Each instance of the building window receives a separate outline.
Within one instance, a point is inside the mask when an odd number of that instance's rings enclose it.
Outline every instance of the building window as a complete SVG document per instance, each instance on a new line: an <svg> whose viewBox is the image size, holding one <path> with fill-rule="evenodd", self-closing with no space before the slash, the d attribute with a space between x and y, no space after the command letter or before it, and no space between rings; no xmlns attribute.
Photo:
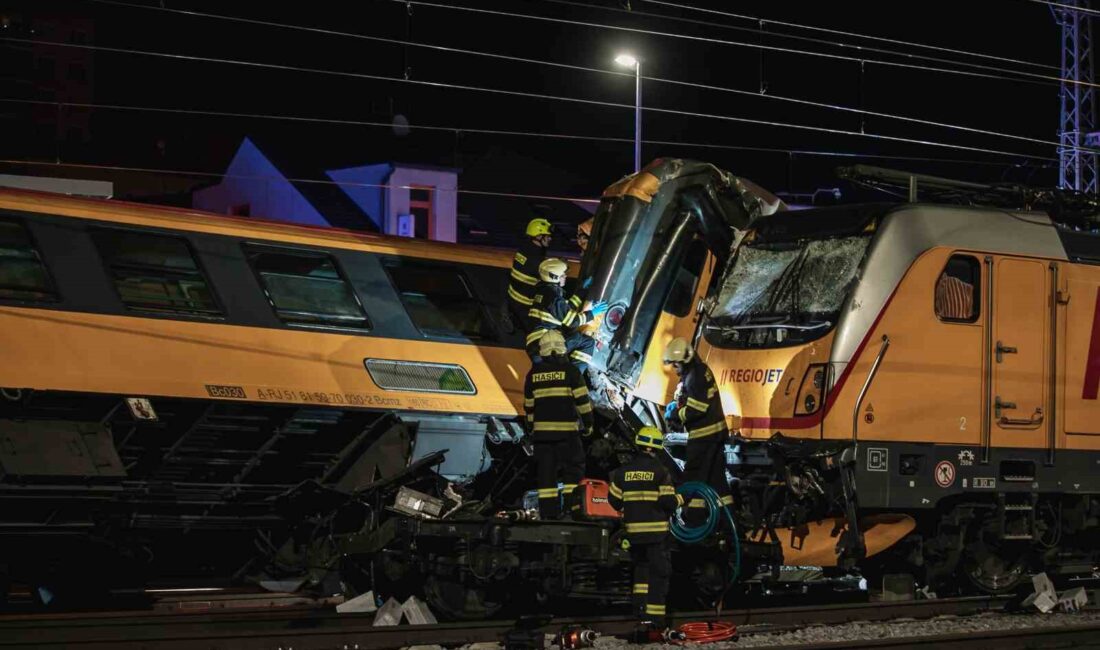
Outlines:
<svg viewBox="0 0 1100 650"><path fill-rule="evenodd" d="M414 234L416 238L426 239L430 238L433 215L432 201L434 188L427 186L412 186L409 191L410 200L409 211L414 217L415 223Z"/></svg>
<svg viewBox="0 0 1100 650"><path fill-rule="evenodd" d="M208 280L203 273L186 240L180 237L141 232L105 229L93 231L93 239L107 267L124 305L131 310L213 317L222 316Z"/></svg>
<svg viewBox="0 0 1100 650"><path fill-rule="evenodd" d="M974 323L980 315L981 268L977 259L969 255L953 255L948 261L937 281L935 289L934 304L937 317L944 321Z"/></svg>
<svg viewBox="0 0 1100 650"><path fill-rule="evenodd" d="M484 305L476 298L465 275L455 267L405 260L391 262L387 266L390 276L400 295L407 312L418 329L427 335L458 336L476 339L494 339L496 335L491 326Z"/></svg>
<svg viewBox="0 0 1100 650"><path fill-rule="evenodd" d="M86 70L83 64L77 63L69 63L67 76L70 81L82 82L86 81Z"/></svg>
<svg viewBox="0 0 1100 650"><path fill-rule="evenodd" d="M320 252L271 248L246 245L245 250L249 263L257 274L269 301L278 317L287 324L300 326L369 329L370 322L360 302L332 256Z"/></svg>
<svg viewBox="0 0 1100 650"><path fill-rule="evenodd" d="M21 223L7 220L0 220L0 299L35 301L56 301L58 296L50 276L35 247L29 233Z"/></svg>
<svg viewBox="0 0 1100 650"><path fill-rule="evenodd" d="M46 78L53 79L55 76L55 59L48 57L42 57L37 60L37 66L40 78Z"/></svg>

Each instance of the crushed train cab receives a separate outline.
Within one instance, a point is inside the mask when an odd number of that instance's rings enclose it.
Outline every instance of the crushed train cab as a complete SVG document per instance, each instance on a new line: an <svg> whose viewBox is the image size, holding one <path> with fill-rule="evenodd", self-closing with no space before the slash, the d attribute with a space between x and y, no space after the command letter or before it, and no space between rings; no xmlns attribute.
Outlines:
<svg viewBox="0 0 1100 650"><path fill-rule="evenodd" d="M911 203L854 206L779 213L755 220L712 289L699 330L698 351L715 374L730 427L741 434L731 469L752 522L763 530L780 524L797 527L830 517L859 534L837 541L838 528L811 531L804 546L836 545L835 557L866 557L896 544L891 557L918 567L929 584L950 581L959 569L980 589L993 592L1010 588L1034 569L1075 572L1093 565L1100 485L1095 468L1100 461L1099 346L1100 235L1062 222L1042 211Z"/></svg>

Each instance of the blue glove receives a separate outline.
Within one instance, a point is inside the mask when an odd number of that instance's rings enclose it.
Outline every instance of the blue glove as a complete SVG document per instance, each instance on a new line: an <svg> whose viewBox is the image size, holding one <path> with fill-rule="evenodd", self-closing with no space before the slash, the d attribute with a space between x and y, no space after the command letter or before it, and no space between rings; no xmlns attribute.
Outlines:
<svg viewBox="0 0 1100 650"><path fill-rule="evenodd" d="M665 419L670 420L676 411L678 405L677 401L674 400L666 405L665 412Z"/></svg>
<svg viewBox="0 0 1100 650"><path fill-rule="evenodd" d="M590 276L583 281L581 285L581 289L586 289L590 287L594 279Z"/></svg>
<svg viewBox="0 0 1100 650"><path fill-rule="evenodd" d="M598 301L592 305L591 310L593 316L598 316L608 311L609 308L607 303L603 301Z"/></svg>

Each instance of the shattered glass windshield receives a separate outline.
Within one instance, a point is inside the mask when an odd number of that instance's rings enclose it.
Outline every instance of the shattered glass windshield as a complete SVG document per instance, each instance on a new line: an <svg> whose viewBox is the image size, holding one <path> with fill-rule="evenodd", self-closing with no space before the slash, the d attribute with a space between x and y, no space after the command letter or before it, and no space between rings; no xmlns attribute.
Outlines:
<svg viewBox="0 0 1100 650"><path fill-rule="evenodd" d="M727 343L762 344L782 343L786 339L808 340L826 332L834 325L841 306L857 280L857 274L870 240L868 235L762 244L746 244L741 247L731 268L723 280L714 308L710 313L711 329L720 331Z"/></svg>

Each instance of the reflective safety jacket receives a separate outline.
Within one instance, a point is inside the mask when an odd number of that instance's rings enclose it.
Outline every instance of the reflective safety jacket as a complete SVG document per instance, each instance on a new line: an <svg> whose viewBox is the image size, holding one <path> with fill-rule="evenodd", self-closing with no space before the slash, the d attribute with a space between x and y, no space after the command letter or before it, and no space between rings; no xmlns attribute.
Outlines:
<svg viewBox="0 0 1100 650"><path fill-rule="evenodd" d="M688 442L704 439L713 439L714 435L725 441L729 434L718 390L712 371L696 357L685 366L682 378L682 397L684 404L677 412L677 417L688 434Z"/></svg>
<svg viewBox="0 0 1100 650"><path fill-rule="evenodd" d="M683 506L683 498L675 492L668 470L654 457L647 454L640 454L632 460L612 472L609 490L609 502L612 507L623 512L623 520L628 540L633 544L657 543L663 540L669 531L669 519L678 506Z"/></svg>
<svg viewBox="0 0 1100 650"><path fill-rule="evenodd" d="M532 240L528 239L523 242L513 258L508 290L509 299L518 314L525 314L531 306L536 287L539 283L538 274L538 267L546 256L546 249L536 245Z"/></svg>
<svg viewBox="0 0 1100 650"><path fill-rule="evenodd" d="M545 332L556 329L561 331L574 330L593 320L593 314L589 311L581 311L582 300L576 295L566 298L562 287L556 284L541 282L537 285L528 314L529 320L526 345L530 345L541 338Z"/></svg>
<svg viewBox="0 0 1100 650"><path fill-rule="evenodd" d="M526 419L528 427L536 442L553 442L563 440L580 432L586 435L591 433L593 426L592 407L584 378L566 356L554 355L533 365L526 378L524 391Z"/></svg>

